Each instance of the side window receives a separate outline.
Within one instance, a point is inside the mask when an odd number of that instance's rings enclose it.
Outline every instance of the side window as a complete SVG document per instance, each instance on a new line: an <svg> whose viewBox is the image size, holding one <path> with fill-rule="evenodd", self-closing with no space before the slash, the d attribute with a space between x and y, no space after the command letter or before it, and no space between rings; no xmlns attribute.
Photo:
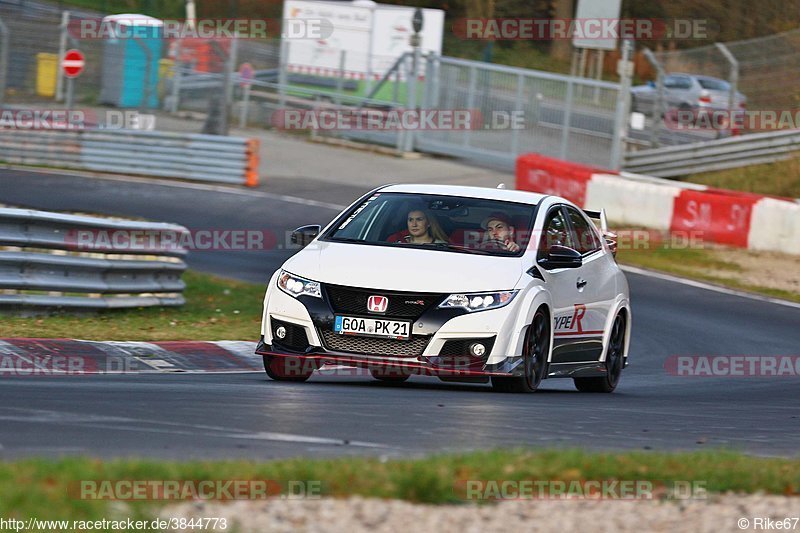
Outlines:
<svg viewBox="0 0 800 533"><path fill-rule="evenodd" d="M576 244L575 249L582 254L592 253L602 247L592 226L583 215L573 208L567 207L568 216L572 225L572 236L573 240Z"/></svg>
<svg viewBox="0 0 800 533"><path fill-rule="evenodd" d="M544 229L540 245L540 251L546 254L553 245L559 245L574 248L568 225L563 215L562 209L558 208L553 210L549 213L544 225Z"/></svg>
<svg viewBox="0 0 800 533"><path fill-rule="evenodd" d="M683 76L666 76L664 83L664 87L670 89L688 89L692 87L692 82L690 78Z"/></svg>

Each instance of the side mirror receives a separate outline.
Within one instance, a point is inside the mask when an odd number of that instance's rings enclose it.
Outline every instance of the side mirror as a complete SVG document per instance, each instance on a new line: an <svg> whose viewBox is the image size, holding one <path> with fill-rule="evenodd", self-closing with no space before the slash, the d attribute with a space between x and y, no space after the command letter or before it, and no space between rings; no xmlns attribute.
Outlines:
<svg viewBox="0 0 800 533"><path fill-rule="evenodd" d="M307 225L298 228L293 231L290 238L291 243L303 247L307 245L317 237L321 231L322 227L319 225Z"/></svg>
<svg viewBox="0 0 800 533"><path fill-rule="evenodd" d="M549 252L538 260L538 264L547 270L566 268L577 268L582 266L582 255L577 251L568 247L557 245L550 246Z"/></svg>

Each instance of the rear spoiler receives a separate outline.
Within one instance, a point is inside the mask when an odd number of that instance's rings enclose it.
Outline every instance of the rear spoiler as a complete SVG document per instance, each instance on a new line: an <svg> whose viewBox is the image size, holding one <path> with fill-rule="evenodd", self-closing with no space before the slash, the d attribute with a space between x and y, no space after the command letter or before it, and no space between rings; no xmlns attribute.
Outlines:
<svg viewBox="0 0 800 533"><path fill-rule="evenodd" d="M600 221L600 229L604 234L608 232L608 226L607 217L605 209L602 209L598 211L594 210L587 210L583 209L584 213L590 218Z"/></svg>
<svg viewBox="0 0 800 533"><path fill-rule="evenodd" d="M584 210L584 212L589 218L600 221L600 228L601 233L608 245L613 255L616 256L617 250L617 234L610 231L608 227L608 222L605 209L597 210Z"/></svg>

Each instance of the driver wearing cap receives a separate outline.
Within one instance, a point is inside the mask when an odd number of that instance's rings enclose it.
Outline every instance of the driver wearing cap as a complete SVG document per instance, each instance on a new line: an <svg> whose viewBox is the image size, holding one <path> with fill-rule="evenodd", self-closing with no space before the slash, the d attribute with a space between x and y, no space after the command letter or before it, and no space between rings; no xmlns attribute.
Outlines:
<svg viewBox="0 0 800 533"><path fill-rule="evenodd" d="M520 246L514 241L515 228L511 219L507 214L500 212L494 212L484 219L480 226L487 231L489 239L485 244L510 252L519 252Z"/></svg>

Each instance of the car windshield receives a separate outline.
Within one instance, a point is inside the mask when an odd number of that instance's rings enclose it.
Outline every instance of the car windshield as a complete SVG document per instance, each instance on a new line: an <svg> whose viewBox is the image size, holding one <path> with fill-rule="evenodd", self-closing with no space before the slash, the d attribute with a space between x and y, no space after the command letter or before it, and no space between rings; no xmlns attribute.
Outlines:
<svg viewBox="0 0 800 533"><path fill-rule="evenodd" d="M375 245L432 249L461 253L471 253L493 255L521 255L527 247L536 205L465 197L401 193L376 193L357 205L338 219L334 226L323 236L323 240Z"/></svg>

